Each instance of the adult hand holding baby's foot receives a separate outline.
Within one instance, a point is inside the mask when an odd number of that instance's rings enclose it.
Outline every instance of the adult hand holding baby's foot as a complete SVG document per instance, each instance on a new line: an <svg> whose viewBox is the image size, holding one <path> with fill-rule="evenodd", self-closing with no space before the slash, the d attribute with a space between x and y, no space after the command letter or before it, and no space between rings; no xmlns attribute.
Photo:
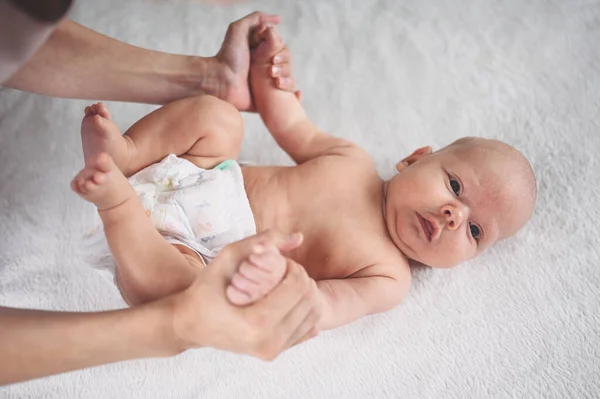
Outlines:
<svg viewBox="0 0 600 399"><path fill-rule="evenodd" d="M288 251L297 247L302 243L302 234L293 234L285 244L278 246L267 237L259 244L254 246L251 253L248 258L242 261L238 269L227 288L226 292L228 300L232 303L239 306L250 304L259 300L269 293L274 287L278 285L284 276L287 270L287 259L281 254L280 250Z"/></svg>

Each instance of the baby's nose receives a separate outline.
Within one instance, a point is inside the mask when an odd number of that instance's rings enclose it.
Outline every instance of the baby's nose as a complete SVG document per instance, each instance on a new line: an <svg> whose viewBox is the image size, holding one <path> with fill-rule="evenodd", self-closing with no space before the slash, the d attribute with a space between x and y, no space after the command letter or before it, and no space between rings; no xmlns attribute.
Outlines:
<svg viewBox="0 0 600 399"><path fill-rule="evenodd" d="M442 212L444 216L447 226L450 230L454 230L458 229L464 220L464 216L465 212L460 206L447 205L442 208Z"/></svg>

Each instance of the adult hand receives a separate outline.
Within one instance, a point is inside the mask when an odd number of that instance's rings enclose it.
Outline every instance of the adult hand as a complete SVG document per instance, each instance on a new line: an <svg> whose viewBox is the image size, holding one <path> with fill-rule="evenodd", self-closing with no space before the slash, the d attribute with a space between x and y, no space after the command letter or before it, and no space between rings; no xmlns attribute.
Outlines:
<svg viewBox="0 0 600 399"><path fill-rule="evenodd" d="M249 84L250 52L250 47L253 30L263 23L278 24L280 20L279 16L266 14L259 12L254 12L230 24L221 47L215 58L217 62L217 68L225 75L222 79L224 87L220 88L218 96L234 105L241 111L255 111ZM290 56L289 51L286 47L273 58L273 64L279 66L275 81L278 88L288 91L294 91L295 83L289 65Z"/></svg>
<svg viewBox="0 0 600 399"><path fill-rule="evenodd" d="M248 238L225 247L206 269L199 273L194 283L185 290L171 297L173 309L173 325L181 350L204 346L250 355L266 360L271 360L284 350L318 334L315 326L321 316L319 302L318 291L314 280L310 279L301 265L288 259L287 274L279 285L261 301L245 307L237 307L228 302L225 293L231 277L235 273L240 262L248 257L255 245L276 245L283 253L300 245L301 239L286 236L280 233L269 231Z"/></svg>

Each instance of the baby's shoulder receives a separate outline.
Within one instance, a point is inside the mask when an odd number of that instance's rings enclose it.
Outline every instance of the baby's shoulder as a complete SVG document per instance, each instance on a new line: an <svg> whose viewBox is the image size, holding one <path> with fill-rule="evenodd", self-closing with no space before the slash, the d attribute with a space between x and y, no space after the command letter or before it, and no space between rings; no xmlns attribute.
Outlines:
<svg viewBox="0 0 600 399"><path fill-rule="evenodd" d="M338 153L330 154L318 157L297 166L299 172L304 176L308 174L318 175L321 180L333 179L339 183L351 181L355 186L361 182L368 182L380 179L372 159L363 149L357 146L347 146L349 147L340 148Z"/></svg>
<svg viewBox="0 0 600 399"><path fill-rule="evenodd" d="M347 167L352 164L354 168L364 169L370 169L375 167L371 156L361 147L351 142L347 142L326 152L307 161L303 164L323 166L342 166Z"/></svg>

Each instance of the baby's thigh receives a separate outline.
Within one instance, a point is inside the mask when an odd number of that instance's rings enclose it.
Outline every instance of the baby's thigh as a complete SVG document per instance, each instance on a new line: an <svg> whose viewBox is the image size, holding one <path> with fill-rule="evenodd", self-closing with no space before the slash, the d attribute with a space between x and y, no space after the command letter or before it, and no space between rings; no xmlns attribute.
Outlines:
<svg viewBox="0 0 600 399"><path fill-rule="evenodd" d="M240 151L243 137L243 120L239 111L230 104L214 97L204 95L196 100L193 111L194 117L188 120L187 127L197 139L182 156L203 169L209 169L228 159L237 159Z"/></svg>
<svg viewBox="0 0 600 399"><path fill-rule="evenodd" d="M177 244L172 244L183 256L190 266L192 266L195 270L200 271L205 268L205 264L198 253L186 246Z"/></svg>
<svg viewBox="0 0 600 399"><path fill-rule="evenodd" d="M141 271L132 279L131 275L126 281L118 264L115 270L115 283L126 303L131 307L148 302L145 298L151 297L155 299L166 296L157 292L164 292L166 287L175 287L167 289L167 295L189 285L193 280L196 273L200 273L205 267L204 262L196 252L183 245L170 244L181 253L181 257L175 252L177 256L165 264L156 265L156 267ZM189 273L190 267L193 272Z"/></svg>

